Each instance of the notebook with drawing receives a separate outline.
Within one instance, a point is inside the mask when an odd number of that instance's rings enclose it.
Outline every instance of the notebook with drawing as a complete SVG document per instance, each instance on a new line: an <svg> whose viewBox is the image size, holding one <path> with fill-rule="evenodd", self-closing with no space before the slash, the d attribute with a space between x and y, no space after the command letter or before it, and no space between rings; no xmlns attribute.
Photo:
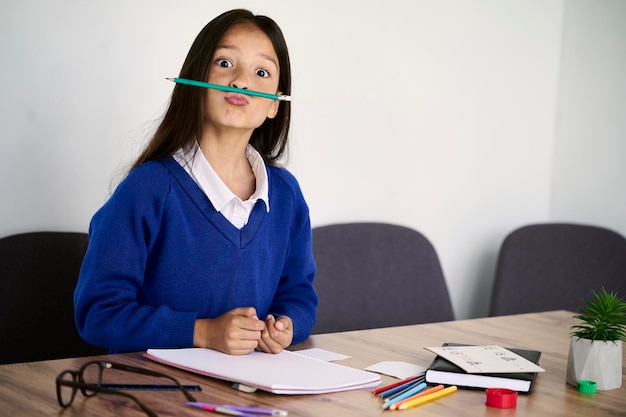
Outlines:
<svg viewBox="0 0 626 417"><path fill-rule="evenodd" d="M316 394L375 387L381 383L380 375L324 361L285 350L278 354L263 353L255 351L247 355L230 355L209 349L197 348L185 348L181 349L150 349L143 355L147 358L163 364L215 378L239 383L277 394Z"/></svg>
<svg viewBox="0 0 626 417"><path fill-rule="evenodd" d="M424 348L451 362L468 373L521 373L544 372L545 370L532 361L508 349L493 345L478 346L462 345L453 343L449 343L439 347L426 347Z"/></svg>
<svg viewBox="0 0 626 417"><path fill-rule="evenodd" d="M480 389L497 388L507 388L523 394L529 394L532 390L537 373L545 371L538 365L541 355L541 351L521 349L506 349L496 346L469 346L456 343L445 343L442 347L426 348L438 354L429 367L425 375L427 383L436 384L456 385L460 388Z"/></svg>

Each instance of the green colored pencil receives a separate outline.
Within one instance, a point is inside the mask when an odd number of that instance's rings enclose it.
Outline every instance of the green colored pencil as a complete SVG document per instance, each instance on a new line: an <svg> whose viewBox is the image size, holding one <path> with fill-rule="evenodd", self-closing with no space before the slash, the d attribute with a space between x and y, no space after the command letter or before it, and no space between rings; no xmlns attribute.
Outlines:
<svg viewBox="0 0 626 417"><path fill-rule="evenodd" d="M256 91L214 84L193 80L182 78L167 78L167 79L176 83L205 88L209 88L223 91L232 92L253 96L261 97L274 100L285 101L291 101L291 97L288 95L278 95L272 94Z"/></svg>

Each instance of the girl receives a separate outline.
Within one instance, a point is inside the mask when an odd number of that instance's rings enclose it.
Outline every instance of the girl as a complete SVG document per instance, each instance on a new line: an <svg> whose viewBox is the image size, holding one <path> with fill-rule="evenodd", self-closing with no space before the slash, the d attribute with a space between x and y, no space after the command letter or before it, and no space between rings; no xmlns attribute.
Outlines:
<svg viewBox="0 0 626 417"><path fill-rule="evenodd" d="M255 349L275 353L308 337L316 317L317 296L312 286L316 268L312 256L309 211L297 181L287 170L274 165L286 150L290 118L290 103L250 95L176 84L168 110L151 140L122 183L91 221L89 245L74 295L76 325L84 339L93 344L107 347L113 352L191 346L211 348L230 354L246 354ZM196 38L181 69L180 78L275 94L289 94L291 88L289 56L282 32L273 20L240 9L222 14L206 25Z"/></svg>

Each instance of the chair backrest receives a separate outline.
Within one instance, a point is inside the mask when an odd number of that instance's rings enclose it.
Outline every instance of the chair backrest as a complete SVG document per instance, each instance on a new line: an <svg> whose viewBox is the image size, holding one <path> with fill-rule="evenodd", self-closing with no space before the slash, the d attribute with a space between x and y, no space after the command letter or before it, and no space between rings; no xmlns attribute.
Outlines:
<svg viewBox="0 0 626 417"><path fill-rule="evenodd" d="M490 308L490 316L564 309L577 312L585 305L583 300L591 298L591 290L599 291L603 286L607 291L613 291L626 298L626 239L617 233L605 228L587 225L560 223L548 223L524 226L511 232L502 243L497 263Z"/></svg>
<svg viewBox="0 0 626 417"><path fill-rule="evenodd" d="M312 333L322 333L454 320L453 311L441 266L435 250L429 241L420 233L407 227L381 223L347 223L313 227L313 252L317 267L317 271L314 286L319 296L318 317Z"/></svg>
<svg viewBox="0 0 626 417"><path fill-rule="evenodd" d="M2 288L0 295L0 364L72 357L106 353L106 349L93 347L82 340L75 326L74 320L73 293L87 245L87 235L83 233L59 232L35 232L13 235L0 239L0 276Z"/></svg>

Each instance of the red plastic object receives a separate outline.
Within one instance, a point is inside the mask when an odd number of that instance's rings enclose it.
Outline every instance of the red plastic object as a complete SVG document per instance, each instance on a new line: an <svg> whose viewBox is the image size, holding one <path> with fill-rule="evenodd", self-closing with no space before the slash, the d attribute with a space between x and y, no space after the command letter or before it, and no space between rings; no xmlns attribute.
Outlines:
<svg viewBox="0 0 626 417"><path fill-rule="evenodd" d="M517 397L518 393L514 390L499 388L490 388L486 390L486 405L493 407L500 408L516 408Z"/></svg>

